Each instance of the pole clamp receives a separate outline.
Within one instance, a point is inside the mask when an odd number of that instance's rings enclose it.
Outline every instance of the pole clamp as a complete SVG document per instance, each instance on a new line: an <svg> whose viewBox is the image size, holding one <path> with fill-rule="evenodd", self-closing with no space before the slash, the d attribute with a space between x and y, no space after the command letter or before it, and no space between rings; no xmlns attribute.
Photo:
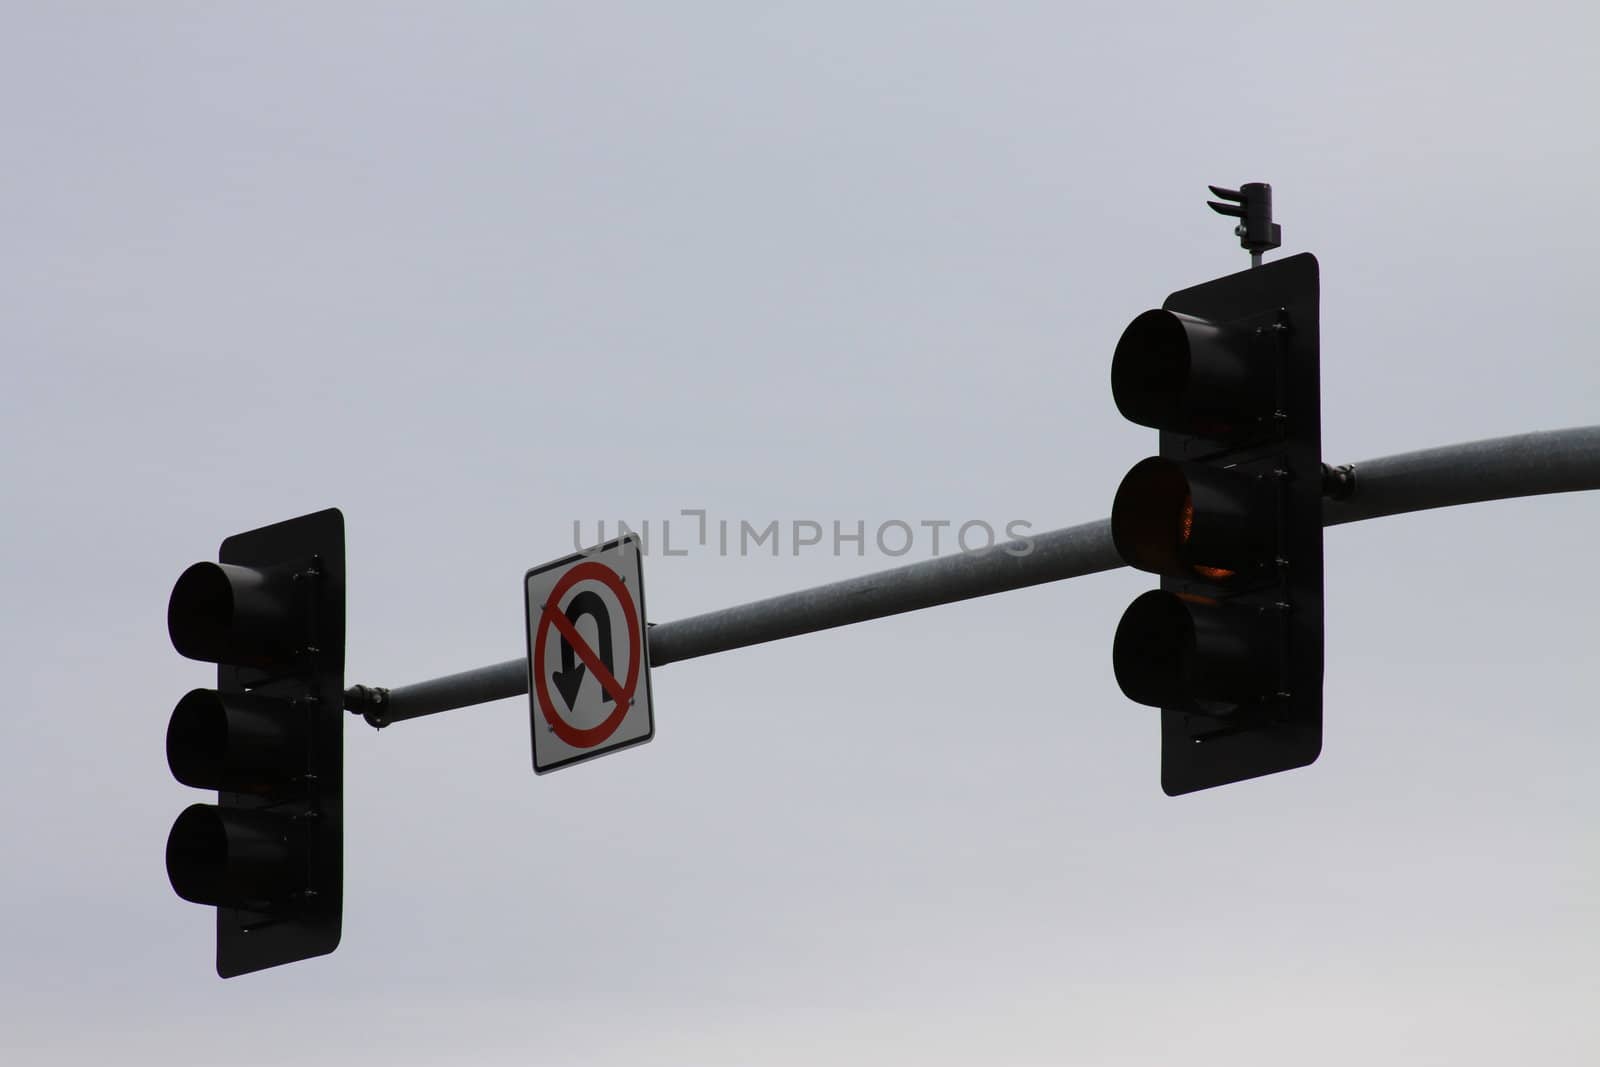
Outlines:
<svg viewBox="0 0 1600 1067"><path fill-rule="evenodd" d="M387 726L389 722L385 713L389 703L390 690L386 688L358 684L347 689L345 693L345 708L354 714L362 715L368 724L377 729Z"/></svg>

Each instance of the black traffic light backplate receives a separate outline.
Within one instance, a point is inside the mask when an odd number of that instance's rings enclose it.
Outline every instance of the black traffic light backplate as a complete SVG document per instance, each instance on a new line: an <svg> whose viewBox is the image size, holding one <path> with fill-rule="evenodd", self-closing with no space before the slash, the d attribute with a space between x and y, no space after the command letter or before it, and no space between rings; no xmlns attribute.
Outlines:
<svg viewBox="0 0 1600 1067"><path fill-rule="evenodd" d="M1171 796L1311 764L1320 754L1322 728L1323 624L1319 330L1319 275L1316 257L1305 252L1170 294L1163 307L1169 311L1257 332L1277 362L1275 415L1241 437L1224 440L1162 430L1159 453L1166 459L1216 463L1276 485L1279 508L1277 566L1260 581L1224 595L1232 606L1259 614L1282 632L1278 697L1245 711L1215 716L1191 710L1162 709L1162 786ZM1175 594L1218 597L1218 585L1164 576L1160 587Z"/></svg>
<svg viewBox="0 0 1600 1067"><path fill-rule="evenodd" d="M218 693L248 692L305 701L309 739L307 755L310 773L304 787L282 796L223 791L218 800L224 808L285 810L306 824L309 845L307 890L291 901L260 912L225 906L217 908L217 971L226 978L334 951L340 940L342 909L342 775L345 551L343 517L335 508L231 536L220 544L219 563L268 568L291 567L296 575L297 609L307 612L310 629L307 646L281 664L263 669L218 665Z"/></svg>

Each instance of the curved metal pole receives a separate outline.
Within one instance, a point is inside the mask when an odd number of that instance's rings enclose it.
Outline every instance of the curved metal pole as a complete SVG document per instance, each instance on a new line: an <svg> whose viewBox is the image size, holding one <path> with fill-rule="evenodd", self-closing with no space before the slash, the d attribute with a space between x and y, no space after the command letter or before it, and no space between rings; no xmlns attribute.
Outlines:
<svg viewBox="0 0 1600 1067"><path fill-rule="evenodd" d="M648 640L651 666L655 666L981 596L1123 567L1112 543L1108 518L1042 534L985 551L938 558L651 626ZM1600 425L1497 438L1378 458L1339 468L1335 499L1324 500L1324 524L1328 526L1427 509L1516 497L1600 489ZM346 706L377 726L528 693L526 656L497 664L389 690L358 685L346 692Z"/></svg>
<svg viewBox="0 0 1600 1067"><path fill-rule="evenodd" d="M1496 500L1600 488L1600 425L1523 434L1440 447L1374 459L1354 465L1354 492L1346 499L1324 501L1324 526L1328 526L1409 512Z"/></svg>

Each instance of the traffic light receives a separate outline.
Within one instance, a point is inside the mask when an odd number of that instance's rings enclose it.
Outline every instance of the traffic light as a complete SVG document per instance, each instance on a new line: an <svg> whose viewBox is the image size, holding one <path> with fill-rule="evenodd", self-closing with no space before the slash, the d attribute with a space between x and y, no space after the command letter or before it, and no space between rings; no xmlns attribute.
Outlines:
<svg viewBox="0 0 1600 1067"><path fill-rule="evenodd" d="M194 689L179 701L169 723L165 747L173 776L187 786L218 791L217 804L194 803L177 817L165 846L168 876L178 897L217 908L217 972L225 978L331 952L339 943L342 911L342 750L345 563L342 513L331 509L228 537L220 546L218 563L198 562L182 573L169 599L167 628L180 655L218 664L216 689Z"/></svg>
<svg viewBox="0 0 1600 1067"><path fill-rule="evenodd" d="M1116 404L1126 419L1160 430L1160 455L1135 464L1117 490L1111 518L1113 541L1125 563L1161 576L1161 588L1138 597L1123 615L1114 640L1113 663L1118 684L1131 700L1162 709L1162 789L1176 795L1309 764L1320 754L1323 627L1318 265L1312 254L1301 254L1171 294L1161 309L1143 312L1126 328L1115 350L1111 379Z"/></svg>

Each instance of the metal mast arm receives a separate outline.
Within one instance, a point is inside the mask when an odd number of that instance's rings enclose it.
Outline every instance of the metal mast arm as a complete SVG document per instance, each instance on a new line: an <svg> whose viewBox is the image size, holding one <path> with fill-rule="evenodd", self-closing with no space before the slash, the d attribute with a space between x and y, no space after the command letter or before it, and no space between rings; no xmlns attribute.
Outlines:
<svg viewBox="0 0 1600 1067"><path fill-rule="evenodd" d="M654 666L982 596L1123 567L1112 543L1108 519L1035 535L1026 551L1021 541L974 553L938 558L739 605L651 627L649 635L650 664ZM1330 481L1330 499L1324 500L1324 524L1329 526L1408 512L1507 498L1600 489L1600 425L1483 440L1384 457L1337 469ZM357 685L346 692L346 706L377 726L528 693L527 658L519 658L390 690Z"/></svg>

